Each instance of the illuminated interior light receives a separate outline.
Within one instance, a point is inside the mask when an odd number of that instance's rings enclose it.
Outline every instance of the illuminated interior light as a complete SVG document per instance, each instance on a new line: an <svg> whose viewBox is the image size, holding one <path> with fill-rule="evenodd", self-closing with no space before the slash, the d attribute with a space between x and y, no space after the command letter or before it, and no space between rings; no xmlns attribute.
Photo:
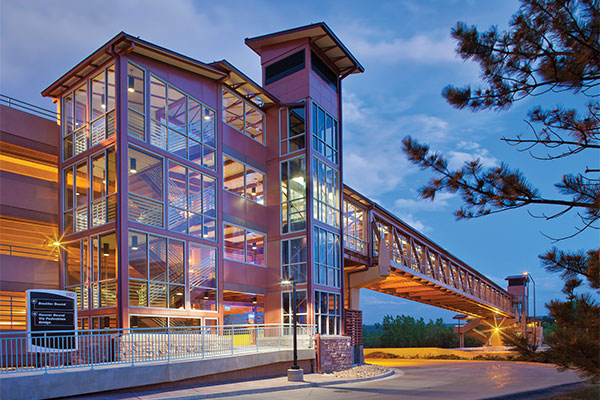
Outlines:
<svg viewBox="0 0 600 400"><path fill-rule="evenodd" d="M52 246L58 247L62 244L58 241L54 241L52 244Z"/></svg>
<svg viewBox="0 0 600 400"><path fill-rule="evenodd" d="M137 250L139 249L138 244L138 237L136 236L132 236L132 250Z"/></svg>
<svg viewBox="0 0 600 400"><path fill-rule="evenodd" d="M109 257L109 245L108 243L104 243L103 246L103 256L107 257L108 255Z"/></svg>
<svg viewBox="0 0 600 400"><path fill-rule="evenodd" d="M210 299L209 298L208 293L204 293L203 299L204 298L206 300Z"/></svg>
<svg viewBox="0 0 600 400"><path fill-rule="evenodd" d="M137 163L135 158L131 158L130 161L130 173L133 174L137 173Z"/></svg>
<svg viewBox="0 0 600 400"><path fill-rule="evenodd" d="M285 279L281 281L281 284L285 286L293 284L291 283L293 282L289 279Z"/></svg>
<svg viewBox="0 0 600 400"><path fill-rule="evenodd" d="M257 304L257 297L253 297L252 302L252 304Z"/></svg>
<svg viewBox="0 0 600 400"><path fill-rule="evenodd" d="M179 296L183 296L183 294L184 293L178 292L174 295Z"/></svg>
<svg viewBox="0 0 600 400"><path fill-rule="evenodd" d="M252 243L252 250L256 250L257 248L257 247L256 243Z"/></svg>
<svg viewBox="0 0 600 400"><path fill-rule="evenodd" d="M128 91L131 93L135 92L134 85L134 78L133 76L129 76L128 81Z"/></svg>
<svg viewBox="0 0 600 400"><path fill-rule="evenodd" d="M208 121L212 119L213 118L209 115L205 115L204 118L204 120Z"/></svg>

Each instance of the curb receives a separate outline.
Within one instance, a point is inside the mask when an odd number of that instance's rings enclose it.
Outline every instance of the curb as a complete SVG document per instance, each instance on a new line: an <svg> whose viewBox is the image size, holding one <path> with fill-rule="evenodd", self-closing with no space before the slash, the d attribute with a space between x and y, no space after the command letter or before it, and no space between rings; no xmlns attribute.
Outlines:
<svg viewBox="0 0 600 400"><path fill-rule="evenodd" d="M261 389L251 389L234 391L222 393L203 394L199 393L176 397L170 397L167 399L174 400L206 399L247 395L251 394L266 393L299 389L311 387L319 387L333 385L368 381L385 378L391 376L396 373L403 375L402 371L391 370L383 374L371 377L352 379L329 381L331 382L304 382L287 386L273 387L269 387Z"/></svg>
<svg viewBox="0 0 600 400"><path fill-rule="evenodd" d="M521 399L529 397L527 396L548 395L555 395L554 391L558 389L563 389L574 388L584 384L584 382L577 382L573 383L570 383L552 386L528 391L518 392L513 393L495 397L490 397L481 400L500 400Z"/></svg>

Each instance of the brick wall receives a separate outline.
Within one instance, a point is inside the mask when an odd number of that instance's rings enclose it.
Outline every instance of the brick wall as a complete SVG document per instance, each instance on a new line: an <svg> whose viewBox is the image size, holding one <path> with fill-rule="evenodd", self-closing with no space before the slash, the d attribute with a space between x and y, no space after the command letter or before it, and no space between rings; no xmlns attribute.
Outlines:
<svg viewBox="0 0 600 400"><path fill-rule="evenodd" d="M318 372L323 373L329 373L349 368L352 366L353 356L353 348L350 343L351 338L347 336L335 336L317 335Z"/></svg>

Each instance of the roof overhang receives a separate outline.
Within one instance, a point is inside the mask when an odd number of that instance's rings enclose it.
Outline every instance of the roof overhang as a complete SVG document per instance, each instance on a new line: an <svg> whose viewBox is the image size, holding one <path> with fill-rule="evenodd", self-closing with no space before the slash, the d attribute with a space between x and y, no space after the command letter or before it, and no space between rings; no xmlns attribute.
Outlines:
<svg viewBox="0 0 600 400"><path fill-rule="evenodd" d="M308 38L313 45L336 67L338 75L344 77L350 74L364 72L364 68L324 22L321 22L304 26L261 36L245 39L245 43L260 56L262 47L264 47L295 40Z"/></svg>
<svg viewBox="0 0 600 400"><path fill-rule="evenodd" d="M253 102L253 103L262 108L279 103L276 97L271 94L231 64L225 60L222 60L211 63L210 65L226 72L226 76L221 81L236 91L246 99Z"/></svg>
<svg viewBox="0 0 600 400"><path fill-rule="evenodd" d="M130 35L121 32L79 63L42 92L42 96L56 98L73 88L85 77L99 67L118 55L123 54L136 53L203 76L208 78L217 80L226 76L226 74L209 65Z"/></svg>

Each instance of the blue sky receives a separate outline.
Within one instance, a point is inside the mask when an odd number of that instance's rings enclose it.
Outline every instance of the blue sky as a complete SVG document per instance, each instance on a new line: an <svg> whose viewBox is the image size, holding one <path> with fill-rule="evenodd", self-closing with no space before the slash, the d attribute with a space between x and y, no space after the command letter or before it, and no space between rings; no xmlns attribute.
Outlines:
<svg viewBox="0 0 600 400"><path fill-rule="evenodd" d="M524 209L467 221L456 221L452 213L461 203L455 196L443 194L433 203L420 200L417 191L431 176L409 163L401 152L401 139L409 135L447 154L452 166L477 157L490 166L503 161L521 169L544 194L550 197L559 196L553 185L566 172L579 172L585 164L598 167L598 159L587 154L551 163L533 160L525 153L519 153L499 140L503 136L514 136L527 130L523 121L528 110L539 104L547 106L581 104L581 100L567 93L522 101L508 111L475 113L452 109L439 94L446 84L478 84L479 71L475 64L461 61L454 53L455 44L448 33L459 20L486 30L491 24L505 30L510 17L518 8L517 1L329 1L276 2L232 1L219 3L204 1L49 1L3 0L0 4L0 93L52 109L51 101L39 97L41 91L91 52L119 32L123 31L205 62L226 59L260 83L259 57L244 45L242 39L324 20L365 67L365 73L348 77L343 84L344 106L344 181L382 205L503 287L506 276L529 271L537 283L537 314L545 314L544 302L560 297L561 281L541 268L537 257L553 244L542 235L564 236L573 232L578 220L571 214L551 223L531 217ZM441 317L450 323L453 313L393 297L363 290L361 300L366 323L379 322L385 314L406 314L427 319ZM598 231L590 231L555 245L565 249L588 249L598 245ZM532 213L551 212L555 208L531 208Z"/></svg>

